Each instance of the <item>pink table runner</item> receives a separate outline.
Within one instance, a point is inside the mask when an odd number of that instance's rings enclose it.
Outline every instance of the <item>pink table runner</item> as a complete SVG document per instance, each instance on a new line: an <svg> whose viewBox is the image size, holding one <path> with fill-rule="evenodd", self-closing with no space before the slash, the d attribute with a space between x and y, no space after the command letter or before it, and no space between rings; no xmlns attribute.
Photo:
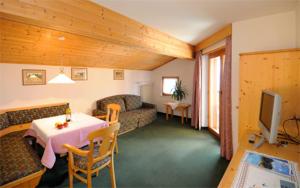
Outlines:
<svg viewBox="0 0 300 188"><path fill-rule="evenodd" d="M34 120L31 127L25 134L25 136L28 135L33 136L37 138L37 143L41 144L45 149L41 160L42 164L48 168L52 168L56 160L55 153L61 154L68 152L63 146L63 144L68 144L80 148L90 143L87 139L88 134L93 131L107 126L106 122L97 118L81 113L73 113L72 116L72 120L66 128L60 129L55 128L55 122L65 122L65 115L57 116L53 117Z"/></svg>

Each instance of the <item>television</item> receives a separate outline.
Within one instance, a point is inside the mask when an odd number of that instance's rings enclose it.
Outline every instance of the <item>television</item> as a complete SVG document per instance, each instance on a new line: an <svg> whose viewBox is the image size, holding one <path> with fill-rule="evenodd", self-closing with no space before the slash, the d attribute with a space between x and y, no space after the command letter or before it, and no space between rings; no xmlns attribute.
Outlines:
<svg viewBox="0 0 300 188"><path fill-rule="evenodd" d="M277 137L278 127L280 123L281 109L281 96L274 92L270 91L264 90L261 95L260 109L259 118L259 126L264 138L271 144L277 143Z"/></svg>

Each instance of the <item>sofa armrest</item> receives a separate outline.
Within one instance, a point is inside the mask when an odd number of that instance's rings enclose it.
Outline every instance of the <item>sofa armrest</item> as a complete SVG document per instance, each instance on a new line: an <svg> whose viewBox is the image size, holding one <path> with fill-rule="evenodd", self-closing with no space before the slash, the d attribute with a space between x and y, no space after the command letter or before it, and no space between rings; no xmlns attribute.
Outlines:
<svg viewBox="0 0 300 188"><path fill-rule="evenodd" d="M94 116L105 116L106 115L106 111L95 109L95 111L94 109L92 113L93 115Z"/></svg>
<svg viewBox="0 0 300 188"><path fill-rule="evenodd" d="M156 105L154 104L143 102L142 104L142 108L155 108L156 110Z"/></svg>

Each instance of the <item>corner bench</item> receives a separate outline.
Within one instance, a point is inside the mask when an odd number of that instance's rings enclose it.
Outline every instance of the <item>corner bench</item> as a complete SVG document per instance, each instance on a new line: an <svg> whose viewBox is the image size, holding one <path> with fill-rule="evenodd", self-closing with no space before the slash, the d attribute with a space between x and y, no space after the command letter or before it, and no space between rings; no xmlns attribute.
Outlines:
<svg viewBox="0 0 300 188"><path fill-rule="evenodd" d="M0 110L0 188L25 187L32 188L37 186L46 169L41 163L41 160L35 151L29 143L28 139L23 137L26 131L30 127L33 120L43 118L65 114L65 112L69 105L68 103L61 103L57 104L39 106L22 108L5 110Z"/></svg>

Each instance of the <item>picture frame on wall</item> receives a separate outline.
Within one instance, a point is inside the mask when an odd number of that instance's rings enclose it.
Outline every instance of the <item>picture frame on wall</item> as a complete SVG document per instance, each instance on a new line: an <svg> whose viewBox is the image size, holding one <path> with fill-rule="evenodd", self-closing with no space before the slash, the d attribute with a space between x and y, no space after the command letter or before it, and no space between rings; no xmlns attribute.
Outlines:
<svg viewBox="0 0 300 188"><path fill-rule="evenodd" d="M28 85L45 85L46 83L46 70L36 69L22 69L22 81L23 85L27 86Z"/></svg>
<svg viewBox="0 0 300 188"><path fill-rule="evenodd" d="M124 80L124 70L114 70L113 72L113 76L114 80Z"/></svg>
<svg viewBox="0 0 300 188"><path fill-rule="evenodd" d="M81 81L88 80L88 69L86 68L71 68L71 78L72 80Z"/></svg>

